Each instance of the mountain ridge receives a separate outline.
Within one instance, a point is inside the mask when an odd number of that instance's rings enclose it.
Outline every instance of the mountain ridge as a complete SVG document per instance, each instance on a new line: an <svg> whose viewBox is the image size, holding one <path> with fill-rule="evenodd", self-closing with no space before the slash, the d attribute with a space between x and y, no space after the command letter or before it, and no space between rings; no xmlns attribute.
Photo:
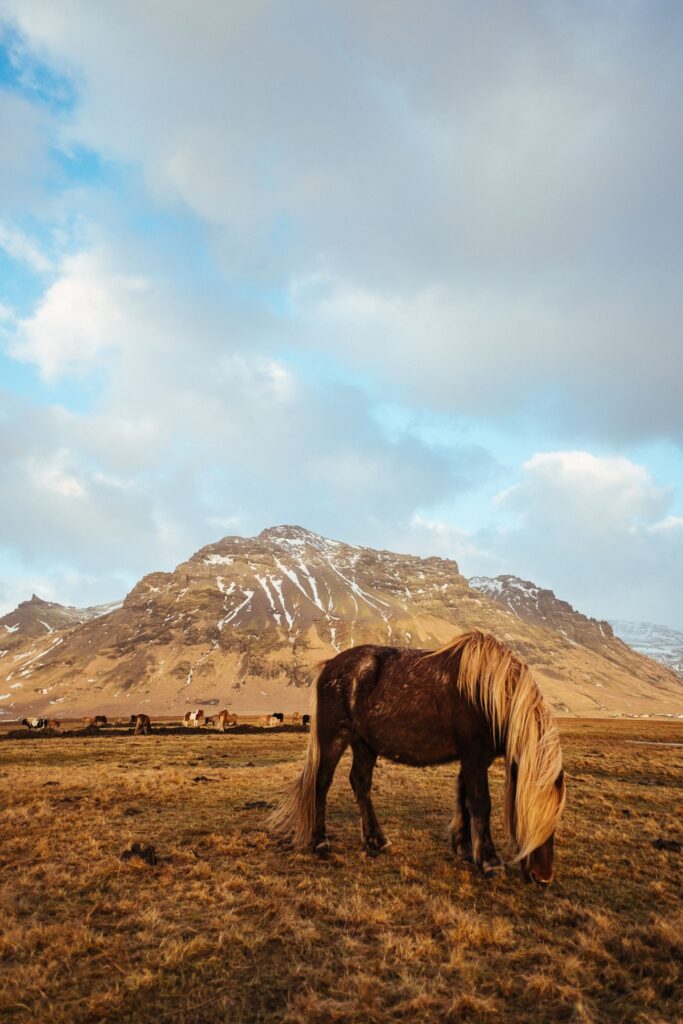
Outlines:
<svg viewBox="0 0 683 1024"><path fill-rule="evenodd" d="M363 547L326 538L298 526L270 527L253 538L231 536L204 546L170 572L149 573L134 586L118 609L40 638L27 638L21 646L0 653L0 707L4 718L21 713L129 713L137 709L165 715L182 714L189 706L226 706L239 713L306 710L311 672L317 663L356 643L375 643L433 649L475 625L496 634L531 664L551 705L561 714L675 714L683 712L683 686L671 672L627 647L608 630L559 601L556 620L528 621L467 582L455 561L434 556L425 558Z"/></svg>
<svg viewBox="0 0 683 1024"><path fill-rule="evenodd" d="M609 621L614 633L634 650L666 665L683 679L683 632L657 623L614 619Z"/></svg>

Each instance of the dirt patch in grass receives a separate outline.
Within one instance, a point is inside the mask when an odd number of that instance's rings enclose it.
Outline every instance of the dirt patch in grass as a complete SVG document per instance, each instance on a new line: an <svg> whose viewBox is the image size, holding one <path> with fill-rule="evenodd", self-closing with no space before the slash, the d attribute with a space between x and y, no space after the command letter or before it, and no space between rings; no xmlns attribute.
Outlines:
<svg viewBox="0 0 683 1024"><path fill-rule="evenodd" d="M681 788L683 751L669 745L683 741L683 728L674 722L562 722L569 791L566 817L558 840L557 881L547 893L525 884L515 869L489 883L450 854L445 834L452 801L455 766L418 770L379 762L375 776L376 808L394 844L389 854L371 861L360 852L358 819L343 760L331 791L329 823L334 852L324 861L288 851L269 839L262 822L277 792L297 772L307 736L289 730L217 735L213 743L196 734L53 739L0 745L2 793L0 855L0 1014L4 1021L74 1024L90 1021L205 1024L281 1021L297 1022L604 1021L649 1024L680 1019L683 918L681 911ZM499 820L502 768L491 770L496 825ZM153 848L154 856L121 855Z"/></svg>

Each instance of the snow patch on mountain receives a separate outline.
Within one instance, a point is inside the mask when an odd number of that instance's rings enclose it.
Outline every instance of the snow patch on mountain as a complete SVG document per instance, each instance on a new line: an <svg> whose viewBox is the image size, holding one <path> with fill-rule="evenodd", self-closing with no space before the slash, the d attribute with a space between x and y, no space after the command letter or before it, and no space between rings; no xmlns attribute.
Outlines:
<svg viewBox="0 0 683 1024"><path fill-rule="evenodd" d="M609 620L615 634L633 649L665 665L683 678L683 633L669 627L649 622L641 622L625 620Z"/></svg>

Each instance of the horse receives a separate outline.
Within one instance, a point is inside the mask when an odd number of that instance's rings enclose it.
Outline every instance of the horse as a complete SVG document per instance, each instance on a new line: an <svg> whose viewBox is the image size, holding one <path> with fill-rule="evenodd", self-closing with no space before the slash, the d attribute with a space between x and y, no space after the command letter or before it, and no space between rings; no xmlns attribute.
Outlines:
<svg viewBox="0 0 683 1024"><path fill-rule="evenodd" d="M151 722L150 717L146 714L139 714L135 716L130 716L135 718L135 728L134 735L149 735L151 728Z"/></svg>
<svg viewBox="0 0 683 1024"><path fill-rule="evenodd" d="M269 728L278 726L282 723L279 717L275 715L264 715L259 718L259 726Z"/></svg>
<svg viewBox="0 0 683 1024"><path fill-rule="evenodd" d="M47 727L52 729L56 729L60 728L60 721L55 719L51 719L47 721Z"/></svg>
<svg viewBox="0 0 683 1024"><path fill-rule="evenodd" d="M323 663L313 688L311 728L306 762L301 773L268 820L270 831L299 849L308 847L321 856L330 852L325 823L326 799L338 762L350 743L353 753L350 782L359 807L365 852L375 856L390 845L379 825L370 797L372 774L378 755L412 766L428 766L460 761L455 812L449 829L452 849L476 865L487 878L505 872L490 835L489 765L498 757L505 757L505 826L515 848L514 863L520 863L524 877L546 885L552 881L554 834L564 806L566 793L558 729L527 664L492 635L473 629L433 652L371 645L356 646Z"/></svg>
<svg viewBox="0 0 683 1024"><path fill-rule="evenodd" d="M37 718L27 719L25 718L20 720L19 724L24 725L30 730L42 730L48 726L48 720L45 718Z"/></svg>
<svg viewBox="0 0 683 1024"><path fill-rule="evenodd" d="M297 711L295 711L292 715L292 725L296 725L300 724L301 718L301 714Z"/></svg>
<svg viewBox="0 0 683 1024"><path fill-rule="evenodd" d="M238 719L236 715L229 713L227 709L223 709L218 716L218 725L219 731L224 732L227 724L236 725L238 724Z"/></svg>
<svg viewBox="0 0 683 1024"><path fill-rule="evenodd" d="M105 727L108 723L108 718L104 715L95 716L93 723L96 727Z"/></svg>
<svg viewBox="0 0 683 1024"><path fill-rule="evenodd" d="M302 717L302 724L304 728L310 728L311 716L310 714L304 714Z"/></svg>
<svg viewBox="0 0 683 1024"><path fill-rule="evenodd" d="M216 725L216 717L214 716L207 716L204 721L205 726L212 726Z"/></svg>
<svg viewBox="0 0 683 1024"><path fill-rule="evenodd" d="M88 716L87 716L83 718L83 724L84 728L88 728L94 725L94 721L92 717Z"/></svg>
<svg viewBox="0 0 683 1024"><path fill-rule="evenodd" d="M197 725L201 725L204 718L204 712L201 708L191 712L189 711L185 713L183 720L183 725L186 727L193 727Z"/></svg>
<svg viewBox="0 0 683 1024"><path fill-rule="evenodd" d="M284 724L284 713L272 713L270 717L278 720L280 724Z"/></svg>

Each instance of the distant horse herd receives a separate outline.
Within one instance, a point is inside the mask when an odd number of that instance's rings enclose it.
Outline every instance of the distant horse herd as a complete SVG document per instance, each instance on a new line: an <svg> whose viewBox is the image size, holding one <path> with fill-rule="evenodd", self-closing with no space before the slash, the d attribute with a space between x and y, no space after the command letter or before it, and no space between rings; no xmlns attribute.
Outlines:
<svg viewBox="0 0 683 1024"><path fill-rule="evenodd" d="M363 644L342 652L323 663L312 689L312 715L292 714L291 723L309 729L309 745L303 769L268 819L268 830L294 847L325 855L331 850L326 828L326 799L338 762L349 745L353 753L350 781L360 811L362 839L366 852L374 857L390 845L379 823L370 796L374 766L378 756L416 767L460 762L454 816L449 828L452 850L491 877L505 870L491 839L488 769L497 758L505 758L505 826L525 878L548 885L553 877L554 836L565 802L566 791L558 729L527 664L501 641L474 628L434 652ZM208 719L201 708L184 714L184 727L216 725L221 732L239 720L225 709ZM129 718L137 736L150 733L150 717L138 714ZM261 716L259 726L269 728L285 725L283 712ZM22 721L30 730L59 726L57 721L39 718ZM84 726L108 725L105 715L84 719Z"/></svg>
<svg viewBox="0 0 683 1024"><path fill-rule="evenodd" d="M238 726L238 716L223 708L217 715L205 716L204 710L200 708L185 713L181 722L184 727L217 727L218 732L225 732L227 726ZM83 728L101 728L109 725L134 727L134 735L148 735L151 731L151 718L146 714L132 714L128 720L121 719L109 720L106 715L87 716L82 719ZM40 717L28 719L23 717L19 723L31 730L58 729L62 726L59 720ZM262 716L258 720L259 727L275 727L285 724L285 713L276 712L270 715ZM310 727L311 716L307 714L302 715L297 711L291 715L291 724L300 725L306 728Z"/></svg>

